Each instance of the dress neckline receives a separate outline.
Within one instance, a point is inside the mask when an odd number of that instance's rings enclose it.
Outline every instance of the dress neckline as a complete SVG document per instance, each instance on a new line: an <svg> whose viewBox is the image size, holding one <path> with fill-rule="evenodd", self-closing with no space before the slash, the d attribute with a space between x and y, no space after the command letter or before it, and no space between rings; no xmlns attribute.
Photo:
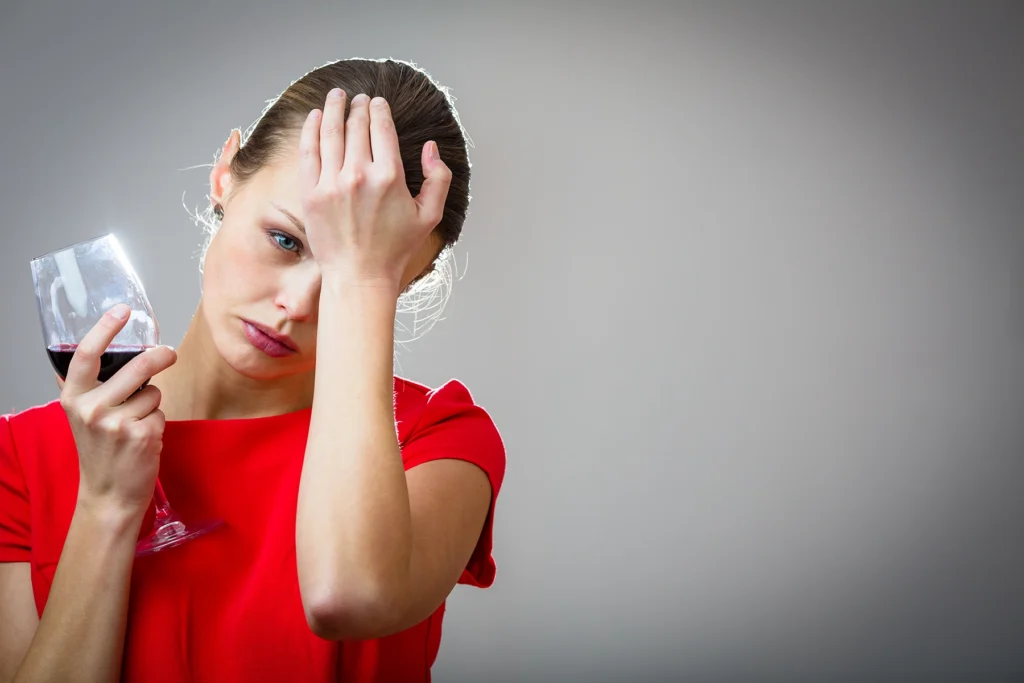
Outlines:
<svg viewBox="0 0 1024 683"><path fill-rule="evenodd" d="M298 410L279 414L254 417L199 419L167 420L166 426L172 427L191 428L209 426L234 427L260 426L276 422L287 422L307 416L311 413L312 407L307 407Z"/></svg>

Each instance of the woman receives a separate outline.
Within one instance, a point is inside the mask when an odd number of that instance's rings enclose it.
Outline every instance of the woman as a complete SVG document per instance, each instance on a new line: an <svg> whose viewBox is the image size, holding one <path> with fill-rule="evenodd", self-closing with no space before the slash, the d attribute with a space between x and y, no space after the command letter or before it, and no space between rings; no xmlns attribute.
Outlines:
<svg viewBox="0 0 1024 683"><path fill-rule="evenodd" d="M425 681L437 652L445 598L458 582L487 587L494 577L491 543L492 513L506 464L501 438L487 414L455 379L436 390L393 376L394 321L400 294L428 282L435 263L458 238L468 207L469 169L465 139L450 99L424 73L403 62L346 59L319 68L292 84L263 114L244 144L233 130L209 177L216 230L204 255L202 301L177 351L162 346L140 355L102 385L96 381L100 354L125 323L125 306L113 308L79 345L58 401L0 419L0 681ZM152 523L152 497L158 472L169 498L185 520L222 519L224 526L172 549L135 560L135 542Z"/></svg>

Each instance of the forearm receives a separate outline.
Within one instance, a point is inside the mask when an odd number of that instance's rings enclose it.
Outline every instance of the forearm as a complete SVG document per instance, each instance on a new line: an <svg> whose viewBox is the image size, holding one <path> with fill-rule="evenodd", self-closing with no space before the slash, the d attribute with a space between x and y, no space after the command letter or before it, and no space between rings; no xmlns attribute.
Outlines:
<svg viewBox="0 0 1024 683"><path fill-rule="evenodd" d="M409 496L395 427L393 372L393 341L396 294L387 290L325 281L322 287L318 325L316 387L298 500L296 537L299 578L308 617L314 629L340 638L354 622L362 629L386 628L386 622L402 602L408 584L412 542Z"/></svg>
<svg viewBox="0 0 1024 683"><path fill-rule="evenodd" d="M102 510L80 500L74 513L45 608L30 646L14 679L14 683L51 681L112 682L120 678L130 582L135 546L142 515Z"/></svg>

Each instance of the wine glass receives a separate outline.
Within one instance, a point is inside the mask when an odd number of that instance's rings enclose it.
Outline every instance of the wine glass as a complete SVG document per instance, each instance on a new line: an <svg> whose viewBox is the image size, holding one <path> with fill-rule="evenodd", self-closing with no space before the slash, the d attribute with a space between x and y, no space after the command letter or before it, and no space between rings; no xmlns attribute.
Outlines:
<svg viewBox="0 0 1024 683"><path fill-rule="evenodd" d="M104 382L128 362L146 349L159 344L159 325L140 281L115 235L108 234L63 248L33 259L31 266L42 329L50 363L63 380L78 344L108 310L121 302L131 308L129 320L102 355L98 381ZM206 533L220 525L220 521L186 525L172 509L157 478L154 493L155 516L152 531L137 543L136 556L147 555L176 546Z"/></svg>

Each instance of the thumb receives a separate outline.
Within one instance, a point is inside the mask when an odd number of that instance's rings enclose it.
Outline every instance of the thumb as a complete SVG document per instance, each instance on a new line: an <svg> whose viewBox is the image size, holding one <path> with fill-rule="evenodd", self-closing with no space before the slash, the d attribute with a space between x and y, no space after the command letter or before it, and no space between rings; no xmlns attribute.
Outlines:
<svg viewBox="0 0 1024 683"><path fill-rule="evenodd" d="M431 141L424 145L421 155L422 168L425 179L415 200L419 206L419 215L424 222L429 222L432 227L437 225L443 216L444 206L452 178L452 172L441 159L435 142Z"/></svg>

